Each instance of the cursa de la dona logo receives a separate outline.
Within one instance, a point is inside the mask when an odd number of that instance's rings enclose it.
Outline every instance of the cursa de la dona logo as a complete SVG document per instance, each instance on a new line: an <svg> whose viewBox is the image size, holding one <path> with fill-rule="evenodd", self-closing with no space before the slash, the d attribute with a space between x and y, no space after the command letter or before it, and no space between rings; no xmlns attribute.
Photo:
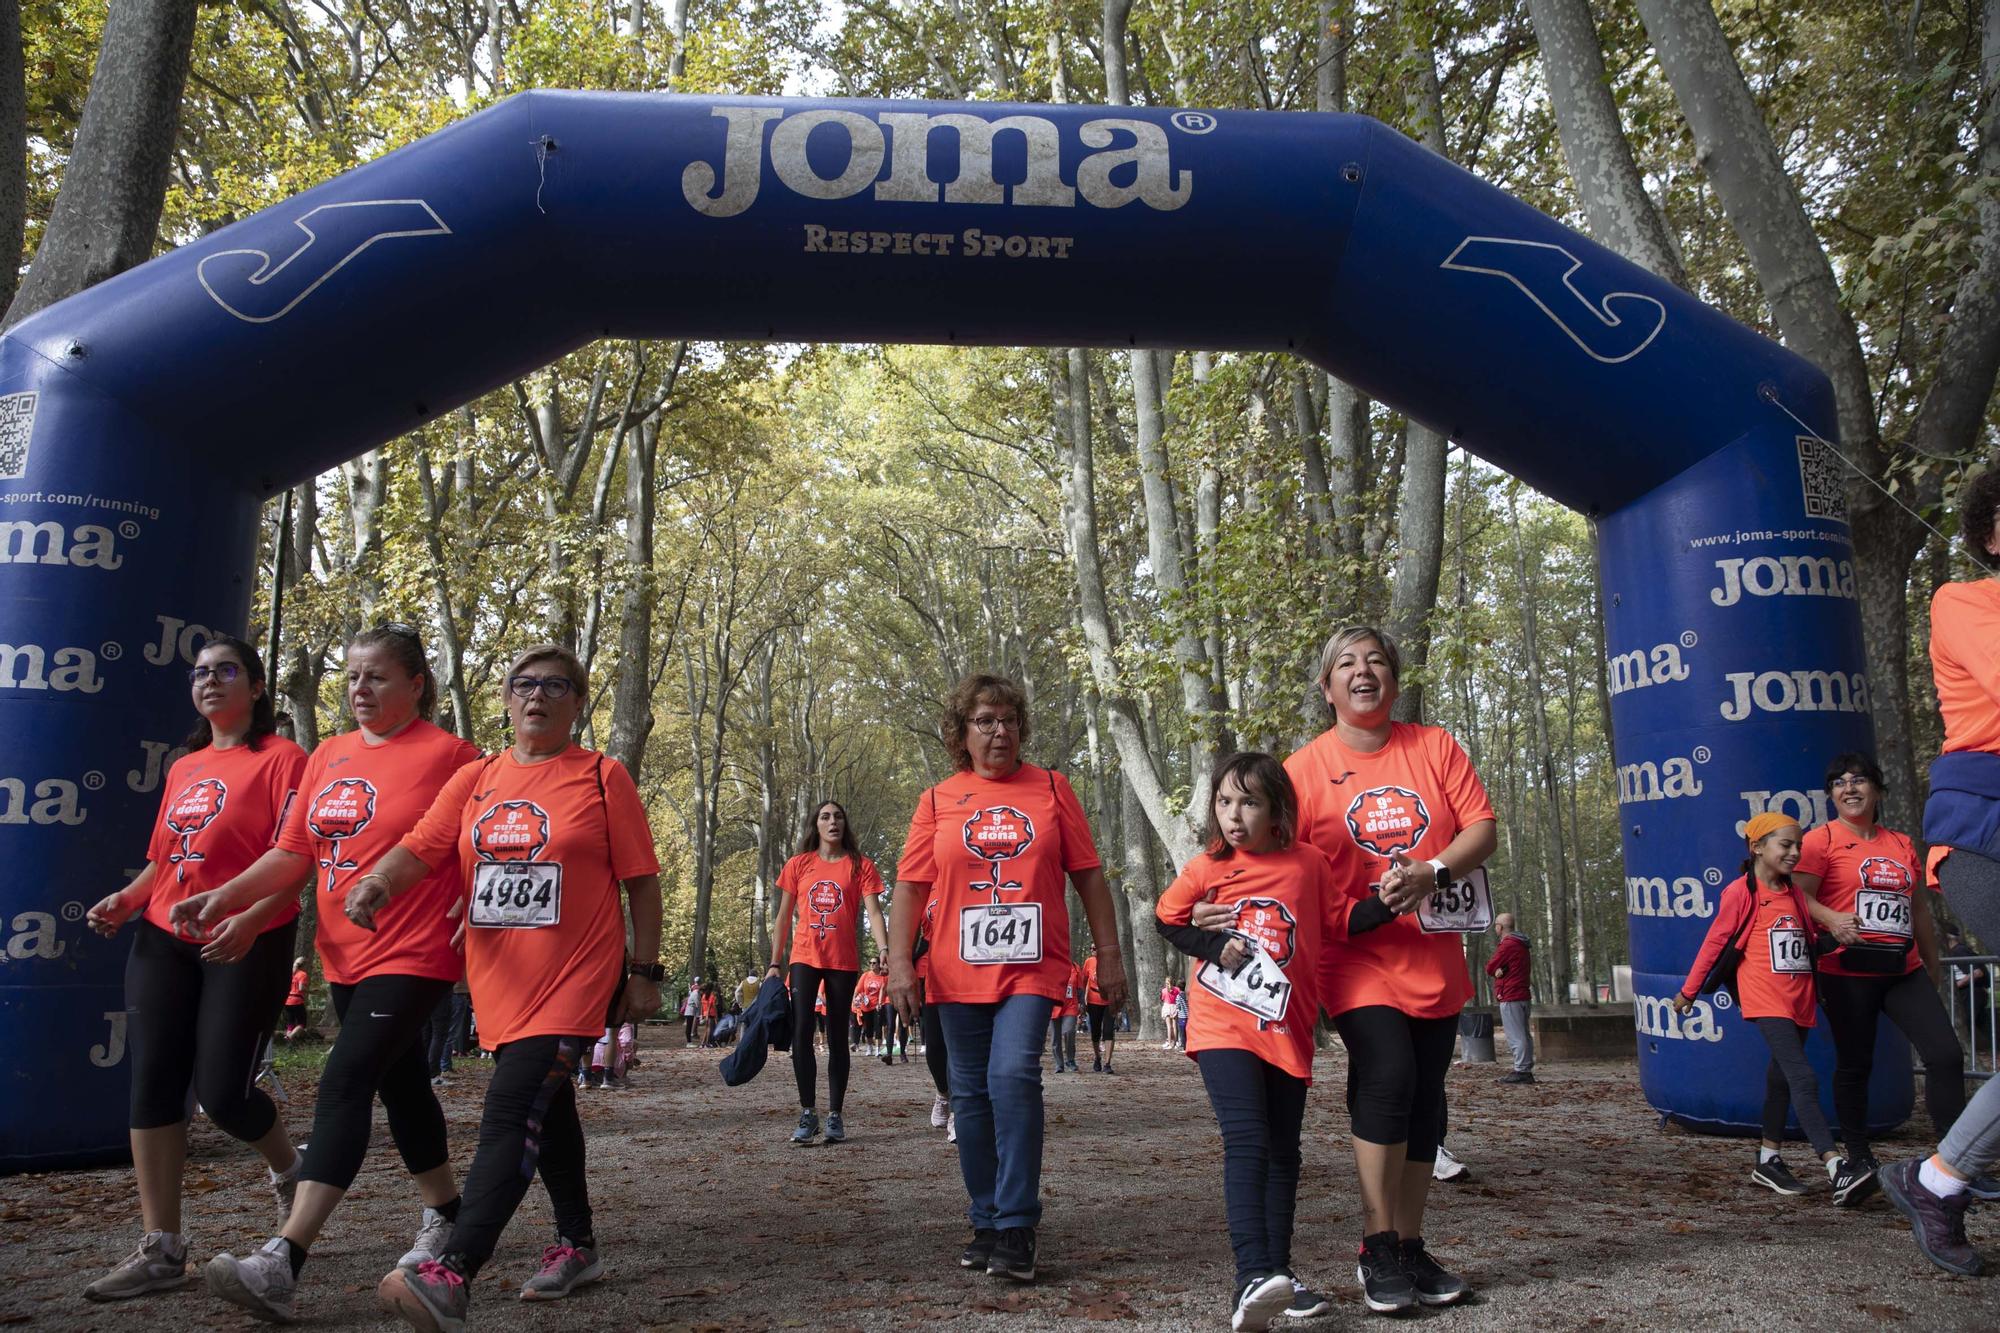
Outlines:
<svg viewBox="0 0 2000 1333"><path fill-rule="evenodd" d="M474 821L471 837L475 851L484 861L536 861L549 840L551 825L547 812L532 800L512 799L496 803Z"/></svg>
<svg viewBox="0 0 2000 1333"><path fill-rule="evenodd" d="M372 821L376 810L377 792L370 781L359 778L345 778L331 781L314 796L307 813L307 828L315 837L329 844L328 854L319 858L318 865L327 872L324 890L330 894L334 890L337 871L359 868L352 855L343 856L342 843L360 835Z"/></svg>
<svg viewBox="0 0 2000 1333"><path fill-rule="evenodd" d="M993 890L996 902L1001 891L1017 891L1024 888L1023 883L1006 879L1006 863L1024 855L1035 841L1036 833L1031 818L1015 807L1000 805L979 810L966 820L962 829L962 842L968 851L987 865L989 880L972 886Z"/></svg>
<svg viewBox="0 0 2000 1333"><path fill-rule="evenodd" d="M1368 789L1358 794L1349 805L1345 818L1352 839L1360 847L1378 856L1387 857L1395 853L1410 854L1427 833L1431 821L1426 805L1417 793L1401 786L1387 785Z"/></svg>
<svg viewBox="0 0 2000 1333"><path fill-rule="evenodd" d="M186 883L188 864L205 861L204 855L191 849L191 840L217 818L226 804L227 786L218 779L206 778L192 783L175 797L165 816L165 826L180 839L180 850L169 855L169 862L175 866L177 883Z"/></svg>
<svg viewBox="0 0 2000 1333"><path fill-rule="evenodd" d="M809 925L821 937L836 927L832 917L839 911L844 900L843 888L837 880L823 879L815 882L807 889L805 900L815 919Z"/></svg>
<svg viewBox="0 0 2000 1333"><path fill-rule="evenodd" d="M1236 916L1231 926L1234 930L1256 941L1280 968L1287 968L1295 952L1297 927L1295 918L1284 903L1269 897L1249 897L1234 904Z"/></svg>

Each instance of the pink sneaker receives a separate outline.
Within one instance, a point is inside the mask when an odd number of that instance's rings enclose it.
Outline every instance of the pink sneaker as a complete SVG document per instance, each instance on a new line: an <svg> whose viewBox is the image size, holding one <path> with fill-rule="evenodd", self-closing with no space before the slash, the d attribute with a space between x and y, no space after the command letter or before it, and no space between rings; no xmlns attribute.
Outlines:
<svg viewBox="0 0 2000 1333"><path fill-rule="evenodd" d="M386 1312L394 1315L421 1333L464 1333L469 1305L469 1293L464 1276L444 1263L427 1259L413 1270L396 1268L378 1283L378 1304Z"/></svg>
<svg viewBox="0 0 2000 1333"><path fill-rule="evenodd" d="M596 1280L602 1275L602 1266L593 1249L575 1246L565 1238L559 1238L559 1243L545 1247L540 1270L523 1284L518 1295L521 1301L542 1301L560 1299L566 1296L575 1288Z"/></svg>

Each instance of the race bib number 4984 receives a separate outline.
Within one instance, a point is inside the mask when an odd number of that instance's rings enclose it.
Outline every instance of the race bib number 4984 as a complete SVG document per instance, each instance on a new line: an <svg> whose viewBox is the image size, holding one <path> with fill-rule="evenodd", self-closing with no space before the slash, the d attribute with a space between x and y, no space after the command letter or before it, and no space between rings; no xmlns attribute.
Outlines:
<svg viewBox="0 0 2000 1333"><path fill-rule="evenodd" d="M559 924L562 868L559 863L521 862L489 862L476 866L469 916L473 926L500 928L538 928Z"/></svg>
<svg viewBox="0 0 2000 1333"><path fill-rule="evenodd" d="M1042 930L1042 906L1036 902L969 906L962 908L958 935L960 957L965 963L977 965L997 965L1041 962L1043 955Z"/></svg>

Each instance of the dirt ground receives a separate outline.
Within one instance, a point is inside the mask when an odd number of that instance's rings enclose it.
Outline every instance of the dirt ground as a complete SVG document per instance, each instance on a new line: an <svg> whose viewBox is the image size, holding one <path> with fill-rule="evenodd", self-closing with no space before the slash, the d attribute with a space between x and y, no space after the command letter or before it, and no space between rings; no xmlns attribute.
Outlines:
<svg viewBox="0 0 2000 1333"><path fill-rule="evenodd" d="M796 1115L784 1057L741 1090L721 1085L715 1052L687 1051L656 1027L631 1091L584 1093L597 1228L608 1277L564 1302L525 1306L514 1297L549 1235L546 1199L535 1189L474 1289L473 1327L488 1329L681 1330L841 1329L1068 1330L1099 1324L1156 1329L1226 1329L1230 1263L1220 1197L1221 1152L1198 1078L1186 1058L1126 1043L1112 1075L1045 1075L1049 1111L1038 1285L1018 1289L955 1267L966 1226L954 1151L927 1122L931 1094L920 1058L892 1067L858 1058L848 1101L849 1144L795 1151L785 1142ZM1631 1063L1548 1066L1537 1087L1498 1087L1496 1065L1457 1066L1451 1075L1452 1146L1474 1169L1471 1182L1437 1186L1428 1230L1431 1246L1475 1286L1471 1303L1402 1317L1453 1329L2000 1328L2000 1278L1954 1279L1920 1260L1899 1217L1878 1197L1858 1212L1835 1211L1823 1188L1789 1201L1748 1185L1748 1143L1663 1132L1639 1095ZM130 1172L111 1170L0 1179L0 1325L155 1332L256 1326L209 1297L198 1279L183 1290L101 1308L80 1299L81 1286L129 1250L139 1227ZM417 1209L379 1115L369 1163L307 1267L298 1309L307 1329L383 1328L372 1289L413 1233ZM1309 1111L1295 1257L1304 1277L1337 1299L1309 1328L1383 1326L1360 1305L1350 1260L1359 1232L1337 1048L1325 1054ZM203 1121L192 1139L187 1220L194 1259L259 1245L275 1222L260 1163ZM462 1061L444 1097L461 1163L470 1153L487 1065ZM1972 1239L2000 1262L2000 1205L1971 1215ZM1886 1161L1918 1151L1922 1138L1910 1129L1878 1150ZM312 1090L295 1086L289 1116L304 1138ZM1809 1152L1792 1152L1803 1179Z"/></svg>

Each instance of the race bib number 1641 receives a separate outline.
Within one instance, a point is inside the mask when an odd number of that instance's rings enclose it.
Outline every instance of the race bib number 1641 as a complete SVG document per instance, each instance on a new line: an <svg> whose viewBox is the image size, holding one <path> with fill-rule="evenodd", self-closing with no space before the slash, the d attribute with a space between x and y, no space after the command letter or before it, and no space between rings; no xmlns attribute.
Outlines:
<svg viewBox="0 0 2000 1333"><path fill-rule="evenodd" d="M1036 902L969 906L962 908L959 932L960 957L966 964L997 965L1040 962L1043 956L1042 933L1042 906Z"/></svg>

